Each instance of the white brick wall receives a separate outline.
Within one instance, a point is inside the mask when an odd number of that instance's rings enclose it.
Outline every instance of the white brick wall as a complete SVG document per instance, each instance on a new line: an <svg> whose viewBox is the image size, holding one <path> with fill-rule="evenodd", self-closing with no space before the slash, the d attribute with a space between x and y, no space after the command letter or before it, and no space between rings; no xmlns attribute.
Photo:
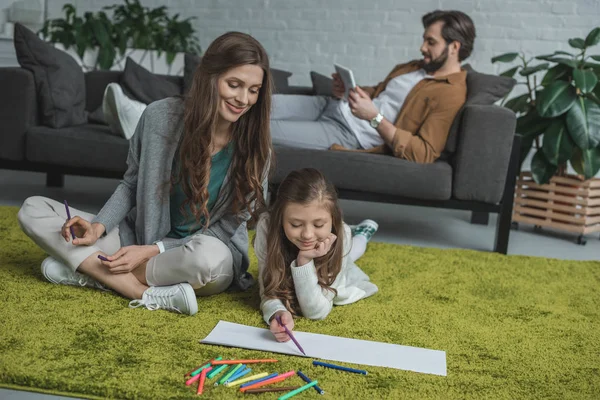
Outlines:
<svg viewBox="0 0 600 400"><path fill-rule="evenodd" d="M204 49L219 35L230 30L237 30L253 34L268 50L273 66L293 72L291 83L299 85L310 85L309 71L313 70L328 74L332 72L332 63L337 62L352 68L359 84L372 84L381 80L395 64L420 56L419 49L423 29L420 20L423 14L434 9L457 9L465 12L473 18L477 31L475 50L468 61L481 72L496 73L505 68L490 64L490 57L509 51L523 51L528 56L569 49L567 40L572 37L582 37L593 28L600 25L600 0L372 0L143 0L143 4L150 7L167 5L171 12L186 16L196 16L195 26ZM117 0L71 0L79 12L97 10L106 5L114 4ZM64 1L48 0L50 19L59 16ZM600 55L600 45L595 52Z"/></svg>

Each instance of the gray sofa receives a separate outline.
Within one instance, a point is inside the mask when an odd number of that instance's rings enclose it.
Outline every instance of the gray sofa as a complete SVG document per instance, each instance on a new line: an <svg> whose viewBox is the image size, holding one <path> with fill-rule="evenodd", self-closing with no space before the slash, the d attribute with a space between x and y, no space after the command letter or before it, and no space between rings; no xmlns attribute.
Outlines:
<svg viewBox="0 0 600 400"><path fill-rule="evenodd" d="M488 213L499 213L494 250L505 254L508 246L515 180L518 171L519 137L514 135L516 119L511 110L492 105L471 104L469 100L455 122L455 131L443 158L431 164L419 164L383 155L283 148L276 148L276 165L271 181L274 187L292 170L310 166L322 170L338 188L341 198L381 202L469 210L473 212L472 223L487 223ZM39 171L47 174L47 186L62 186L64 175L77 175L120 178L125 170L128 141L111 134L107 125L87 124L56 129L40 125L34 78L32 73L22 68L0 68L0 79L3 89L0 99L0 119L3 123L0 138L0 168ZM109 82L118 82L120 72L95 71L86 74L86 110L92 112L100 106L104 89ZM277 91L282 93L313 94L313 88L291 87L285 82L276 83ZM182 87L182 77L167 77Z"/></svg>

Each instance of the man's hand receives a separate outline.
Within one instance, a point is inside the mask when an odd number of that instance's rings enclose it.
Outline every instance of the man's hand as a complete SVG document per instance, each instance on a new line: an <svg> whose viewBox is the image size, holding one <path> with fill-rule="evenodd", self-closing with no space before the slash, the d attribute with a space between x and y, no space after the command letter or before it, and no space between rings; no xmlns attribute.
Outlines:
<svg viewBox="0 0 600 400"><path fill-rule="evenodd" d="M317 242L313 249L307 250L299 251L297 258L297 265L301 266L306 264L315 258L321 257L327 254L330 250L337 237L335 234L331 233L325 240L321 242Z"/></svg>
<svg viewBox="0 0 600 400"><path fill-rule="evenodd" d="M375 106L369 95L365 92L361 88L357 86L356 88L350 91L349 98L349 104L352 114L356 117L360 119L369 121L377 116L379 110Z"/></svg>
<svg viewBox="0 0 600 400"><path fill-rule="evenodd" d="M283 327L279 325L276 316L280 315L282 323L287 327L290 332L294 329L294 322L293 317L290 312L286 311L277 311L273 316L270 322L270 330L274 335L278 342L286 342L290 340L290 338Z"/></svg>
<svg viewBox="0 0 600 400"><path fill-rule="evenodd" d="M105 257L110 261L101 261L101 263L107 267L111 273L117 274L124 273L129 273L147 261L152 257L160 253L157 245L137 246L128 246L120 248L115 254Z"/></svg>
<svg viewBox="0 0 600 400"><path fill-rule="evenodd" d="M343 97L345 93L345 86L341 78L338 73L333 73L332 76L333 80L332 91L333 98L334 97L338 99L344 98Z"/></svg>

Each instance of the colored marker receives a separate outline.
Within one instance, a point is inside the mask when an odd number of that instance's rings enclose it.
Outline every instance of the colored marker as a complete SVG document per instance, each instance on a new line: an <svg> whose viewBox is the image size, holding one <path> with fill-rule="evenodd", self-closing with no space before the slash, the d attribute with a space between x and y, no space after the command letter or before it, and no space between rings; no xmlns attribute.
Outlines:
<svg viewBox="0 0 600 400"><path fill-rule="evenodd" d="M218 357L214 359L212 359L203 365L199 367L191 372L190 376L195 376L201 373L202 370L207 368L210 367L211 367L211 362L214 360L218 360L222 359L222 357Z"/></svg>
<svg viewBox="0 0 600 400"><path fill-rule="evenodd" d="M67 216L70 221L71 217L68 204L66 200L64 200L64 204L66 209ZM70 231L72 238L72 239L76 238L73 227L71 225L70 230Z"/></svg>
<svg viewBox="0 0 600 400"><path fill-rule="evenodd" d="M305 385L286 394L278 398L278 400L286 400L294 396L299 393L304 391L316 385L318 381L316 380L315 380Z"/></svg>
<svg viewBox="0 0 600 400"><path fill-rule="evenodd" d="M295 338L292 333L282 322L281 317L282 316L278 315L277 314L276 319L280 326L284 328L285 331L289 336L301 352L305 355L307 354L305 352L299 343Z"/></svg>
<svg viewBox="0 0 600 400"><path fill-rule="evenodd" d="M241 386L241 388L246 387L265 380L273 378L279 375L278 373L271 373L273 374L266 375L263 377L262 378L251 381L249 381Z"/></svg>
<svg viewBox="0 0 600 400"><path fill-rule="evenodd" d="M208 368L202 370L201 374L200 372L200 376L197 392L198 395L202 394L206 377L207 373L212 370L212 367L208 367Z"/></svg>
<svg viewBox="0 0 600 400"><path fill-rule="evenodd" d="M195 382L196 381L200 378L200 374L197 375L190 378L186 381L186 385L188 386Z"/></svg>
<svg viewBox="0 0 600 400"><path fill-rule="evenodd" d="M367 375L369 373L365 370L362 370L345 367L332 364L330 364L318 361L313 361L313 365L317 366L321 366L334 369L340 370L342 371L355 373Z"/></svg>
<svg viewBox="0 0 600 400"><path fill-rule="evenodd" d="M218 367L213 368L213 369L207 376L208 379L212 379L213 378L229 366L226 364L225 364Z"/></svg>
<svg viewBox="0 0 600 400"><path fill-rule="evenodd" d="M239 370L224 383L229 383L242 378L242 377L246 375L252 371L251 369L243 366L244 367Z"/></svg>
<svg viewBox="0 0 600 400"><path fill-rule="evenodd" d="M243 383L250 382L251 382L255 383L263 379L257 379L259 378L263 378L267 376L268 375L267 371L262 373L256 374L249 377L240 379L229 383L226 383L225 386L228 387L236 386Z"/></svg>
<svg viewBox="0 0 600 400"><path fill-rule="evenodd" d="M190 376L192 373L196 371L202 369L200 368L204 368L205 365L209 365L210 367L210 362L214 359L211 359L203 363L189 371L185 374L184 373L184 377Z"/></svg>
<svg viewBox="0 0 600 400"><path fill-rule="evenodd" d="M262 388L250 389L245 392L246 393L257 393L274 392L287 391L294 390L299 388L299 386L290 386L286 387L266 388Z"/></svg>
<svg viewBox="0 0 600 400"><path fill-rule="evenodd" d="M210 363L213 365L216 365L229 364L229 365L241 363L241 364L260 363L274 362L278 362L278 360L272 359L257 359L253 360L216 360Z"/></svg>
<svg viewBox="0 0 600 400"><path fill-rule="evenodd" d="M297 375L307 383L311 383L313 381L301 372L303 371L298 370L297 373ZM316 384L313 388L320 394L323 395L326 393L318 386Z"/></svg>
<svg viewBox="0 0 600 400"><path fill-rule="evenodd" d="M242 364L237 364L233 366L232 366L228 372L219 380L215 382L215 386L221 385L224 383L232 376L241 368L242 368Z"/></svg>
<svg viewBox="0 0 600 400"><path fill-rule="evenodd" d="M280 382L295 374L295 370L292 370L288 372L277 376L268 380L266 380L244 388L240 388L240 392L244 392L249 389L253 389L256 388L270 384Z"/></svg>
<svg viewBox="0 0 600 400"><path fill-rule="evenodd" d="M109 260L105 257L101 255L98 255L98 257L100 260L109 262Z"/></svg>

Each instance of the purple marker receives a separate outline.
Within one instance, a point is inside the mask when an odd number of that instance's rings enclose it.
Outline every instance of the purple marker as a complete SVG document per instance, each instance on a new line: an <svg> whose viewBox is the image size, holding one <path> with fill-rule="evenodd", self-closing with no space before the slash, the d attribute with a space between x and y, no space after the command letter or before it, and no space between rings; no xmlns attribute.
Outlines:
<svg viewBox="0 0 600 400"><path fill-rule="evenodd" d="M306 355L306 354L299 343L298 342L292 334L292 332L282 323L280 315L278 315L277 314L276 319L279 324L279 325L283 327L285 331L289 336L295 344L304 355Z"/></svg>
<svg viewBox="0 0 600 400"><path fill-rule="evenodd" d="M64 202L68 219L69 219L70 221L71 217L68 204L66 200L64 200ZM70 230L70 231L72 238L72 239L76 238L73 227L71 225Z"/></svg>
<svg viewBox="0 0 600 400"><path fill-rule="evenodd" d="M98 255L98 257L100 260L109 262L109 260L105 257L101 255Z"/></svg>

